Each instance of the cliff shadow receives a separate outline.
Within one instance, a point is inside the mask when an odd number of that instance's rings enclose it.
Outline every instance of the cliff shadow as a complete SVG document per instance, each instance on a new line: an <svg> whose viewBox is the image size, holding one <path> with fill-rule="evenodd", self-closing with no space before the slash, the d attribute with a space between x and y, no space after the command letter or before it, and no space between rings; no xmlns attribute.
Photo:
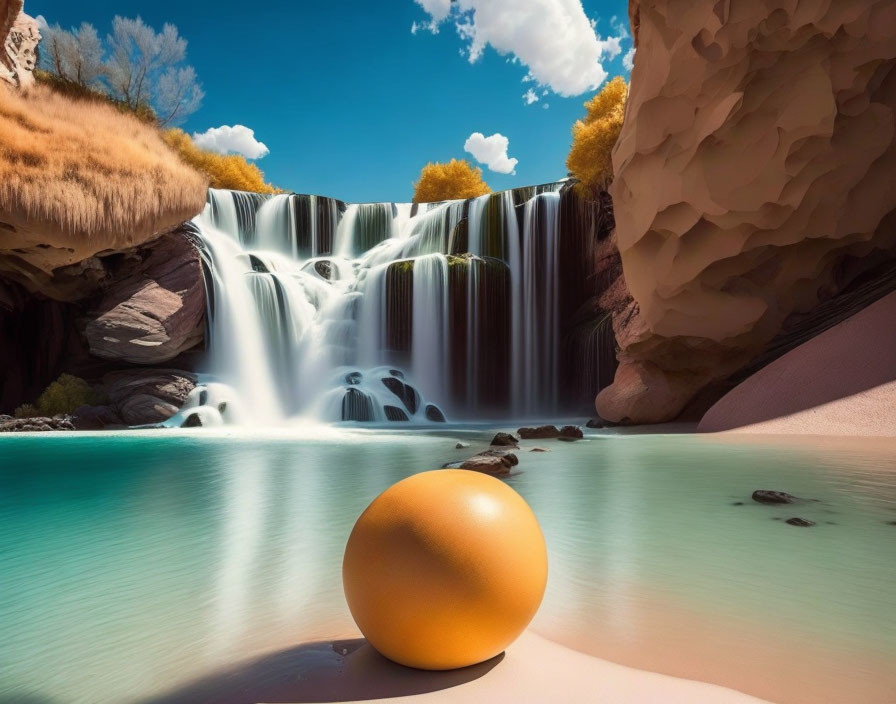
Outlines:
<svg viewBox="0 0 896 704"><path fill-rule="evenodd" d="M207 676L161 696L144 700L143 704L196 704L200 703L231 704L326 702L369 700L423 694L456 686L482 677L504 659L503 653L485 662L462 669L446 671L425 671L401 666L383 657L363 639L306 643L293 648L269 654L250 662Z"/></svg>

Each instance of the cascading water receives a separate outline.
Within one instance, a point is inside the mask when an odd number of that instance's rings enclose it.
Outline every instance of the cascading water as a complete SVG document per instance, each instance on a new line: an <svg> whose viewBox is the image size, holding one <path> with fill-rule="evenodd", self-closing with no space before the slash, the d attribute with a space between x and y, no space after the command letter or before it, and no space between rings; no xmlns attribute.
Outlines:
<svg viewBox="0 0 896 704"><path fill-rule="evenodd" d="M561 339L559 253L562 183L437 204L352 204L317 196L289 195L266 196L212 189L206 210L193 221L201 241L209 302L208 378L219 382L194 393L189 408L216 408L226 419L268 423L302 415L324 420L440 422L448 418L548 416L561 411L558 364Z"/></svg>

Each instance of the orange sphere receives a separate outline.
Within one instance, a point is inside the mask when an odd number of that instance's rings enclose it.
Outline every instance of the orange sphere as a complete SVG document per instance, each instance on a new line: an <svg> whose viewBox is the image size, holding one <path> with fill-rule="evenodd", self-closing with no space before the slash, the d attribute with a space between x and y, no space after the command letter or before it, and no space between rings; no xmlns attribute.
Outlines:
<svg viewBox="0 0 896 704"><path fill-rule="evenodd" d="M503 651L525 628L538 609L544 593L547 576L547 556L544 538L533 512L519 494L498 479L474 471L450 469L424 472L400 481L378 496L357 520L347 543L343 565L343 584L348 605L361 632L381 654L403 665L432 670L459 668L487 660Z"/></svg>

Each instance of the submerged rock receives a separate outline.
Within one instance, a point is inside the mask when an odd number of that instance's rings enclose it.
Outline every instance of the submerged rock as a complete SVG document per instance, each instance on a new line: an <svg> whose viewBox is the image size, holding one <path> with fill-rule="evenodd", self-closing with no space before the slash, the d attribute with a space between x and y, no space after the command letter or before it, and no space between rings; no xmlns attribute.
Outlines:
<svg viewBox="0 0 896 704"><path fill-rule="evenodd" d="M372 420L374 414L372 401L366 394L359 390L354 388L349 388L344 395L342 405L342 420L349 421L368 421Z"/></svg>
<svg viewBox="0 0 896 704"><path fill-rule="evenodd" d="M506 475L510 473L510 469L518 464L518 459L516 455L512 453L490 453L487 451L470 458L460 464L460 468L496 475Z"/></svg>
<svg viewBox="0 0 896 704"><path fill-rule="evenodd" d="M615 427L619 424L597 417L599 418L593 418L588 420L585 425L589 428L593 428L597 429Z"/></svg>
<svg viewBox="0 0 896 704"><path fill-rule="evenodd" d="M353 385L359 385L362 379L362 374L357 371L348 373L345 377L346 384Z"/></svg>
<svg viewBox="0 0 896 704"><path fill-rule="evenodd" d="M755 490L752 495L752 499L757 502L767 504L789 504L796 501L796 497L785 492L770 490Z"/></svg>
<svg viewBox="0 0 896 704"><path fill-rule="evenodd" d="M469 443L457 442L455 446L455 449L462 449L470 447Z"/></svg>
<svg viewBox="0 0 896 704"><path fill-rule="evenodd" d="M434 422L446 422L446 419L443 413L439 408L432 404L428 404L425 409L425 416L429 421Z"/></svg>
<svg viewBox="0 0 896 704"><path fill-rule="evenodd" d="M493 446L518 446L518 439L511 434L504 432L498 432L492 440L490 444Z"/></svg>
<svg viewBox="0 0 896 704"><path fill-rule="evenodd" d="M409 418L403 410L397 407L389 405L385 405L383 408L387 418L390 421L409 421Z"/></svg>
<svg viewBox="0 0 896 704"><path fill-rule="evenodd" d="M810 527L816 525L815 522L810 520L799 517L793 517L786 520L785 522L790 525L801 527Z"/></svg>
<svg viewBox="0 0 896 704"><path fill-rule="evenodd" d="M539 447L535 447L528 450L531 452L537 452L541 453L545 452L549 452L550 450L545 448Z"/></svg>
<svg viewBox="0 0 896 704"><path fill-rule="evenodd" d="M382 379L382 384L400 399L411 414L416 414L418 407L418 394L414 388L394 377L387 377Z"/></svg>
<svg viewBox="0 0 896 704"><path fill-rule="evenodd" d="M180 426L185 428L192 427L202 427L203 424L200 415L196 413L189 414Z"/></svg>

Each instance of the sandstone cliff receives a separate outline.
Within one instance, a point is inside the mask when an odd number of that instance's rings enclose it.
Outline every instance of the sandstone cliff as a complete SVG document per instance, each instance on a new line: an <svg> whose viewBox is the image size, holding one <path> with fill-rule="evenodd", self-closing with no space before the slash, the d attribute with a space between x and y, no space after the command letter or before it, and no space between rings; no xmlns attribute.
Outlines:
<svg viewBox="0 0 896 704"><path fill-rule="evenodd" d="M621 301L614 321L621 359L614 383L596 398L599 415L612 421L657 422L673 419L700 389L742 367L776 335L789 314L806 312L844 287L870 263L877 263L896 246L896 191L891 184L896 168L896 4L887 0L829 2L786 0L703 0L685 4L662 0L632 0L630 12L637 49L624 127L613 154L615 180L612 186L619 252L631 302Z"/></svg>
<svg viewBox="0 0 896 704"><path fill-rule="evenodd" d="M37 62L37 47L41 37L37 21L22 11L22 0L0 0L0 82L5 82L15 87L28 88L34 84L33 72Z"/></svg>

